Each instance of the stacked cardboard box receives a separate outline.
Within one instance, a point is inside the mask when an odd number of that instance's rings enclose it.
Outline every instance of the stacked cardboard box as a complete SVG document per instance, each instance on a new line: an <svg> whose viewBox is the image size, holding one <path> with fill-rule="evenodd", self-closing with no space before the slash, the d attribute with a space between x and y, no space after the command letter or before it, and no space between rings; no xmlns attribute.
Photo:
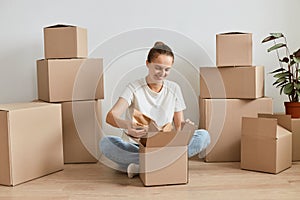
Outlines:
<svg viewBox="0 0 300 200"><path fill-rule="evenodd" d="M252 66L252 33L226 33L216 35L216 58L217 67L200 67L200 97L199 101L200 113L200 128L207 129L211 136L211 144L207 149L206 162L240 161L241 157L241 139L242 117L256 117L258 113L272 113L272 99L264 96L264 67L260 66Z"/></svg>
<svg viewBox="0 0 300 200"><path fill-rule="evenodd" d="M103 76L103 60L100 58L88 59L87 36L87 30L79 27L67 25L57 25L44 28L44 45L45 59L39 60L37 62L38 96L39 100L55 103L61 103L62 107L63 131L63 139L64 163L80 163L97 162L99 132L101 124L101 115L100 111L101 103L100 99L104 99Z"/></svg>
<svg viewBox="0 0 300 200"><path fill-rule="evenodd" d="M63 155L62 132L61 109L61 105L37 102L32 102L28 103L24 103L6 104L0 105L0 178L0 184L11 186L13 186L63 169Z"/></svg>

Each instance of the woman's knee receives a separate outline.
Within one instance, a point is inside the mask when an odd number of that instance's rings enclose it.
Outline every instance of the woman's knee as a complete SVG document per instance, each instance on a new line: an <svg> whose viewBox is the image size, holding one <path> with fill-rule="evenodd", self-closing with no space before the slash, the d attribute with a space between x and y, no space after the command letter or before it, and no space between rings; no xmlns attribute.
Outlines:
<svg viewBox="0 0 300 200"><path fill-rule="evenodd" d="M210 143L210 135L208 131L204 129L199 129L195 131L195 134L202 139L205 144L207 147Z"/></svg>
<svg viewBox="0 0 300 200"><path fill-rule="evenodd" d="M114 136L105 136L100 140L99 145L100 151L105 154L105 152L109 152L112 146L112 142L113 138L112 137Z"/></svg>

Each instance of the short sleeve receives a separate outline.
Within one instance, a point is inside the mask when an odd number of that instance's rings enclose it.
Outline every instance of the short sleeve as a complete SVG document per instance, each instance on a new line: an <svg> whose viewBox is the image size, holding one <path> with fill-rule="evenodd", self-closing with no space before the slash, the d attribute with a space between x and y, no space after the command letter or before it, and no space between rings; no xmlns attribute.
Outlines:
<svg viewBox="0 0 300 200"><path fill-rule="evenodd" d="M176 95L175 106L175 112L177 112L185 110L186 108L185 102L182 94L181 89L179 86L179 85L176 84L175 97Z"/></svg>
<svg viewBox="0 0 300 200"><path fill-rule="evenodd" d="M131 85L132 84L128 84L124 91L123 92L120 97L126 100L129 106L132 104L133 100L133 91L134 93L133 88Z"/></svg>

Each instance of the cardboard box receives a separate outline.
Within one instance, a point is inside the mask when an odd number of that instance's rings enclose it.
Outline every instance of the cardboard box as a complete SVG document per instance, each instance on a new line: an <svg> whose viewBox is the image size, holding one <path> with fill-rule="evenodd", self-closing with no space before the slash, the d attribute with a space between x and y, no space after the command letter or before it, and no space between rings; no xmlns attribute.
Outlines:
<svg viewBox="0 0 300 200"><path fill-rule="evenodd" d="M182 131L158 132L149 132L147 137L140 140L139 150L140 174L140 178L145 186L169 185L172 184L186 184L188 181L188 161L187 146L190 140L194 133L195 127L193 126L184 126Z"/></svg>
<svg viewBox="0 0 300 200"><path fill-rule="evenodd" d="M102 120L101 111L101 100L96 100L98 101L92 100L94 101L86 101L66 102L62 103L63 133L64 163L94 163L98 161L99 152L98 143L100 139L100 133Z"/></svg>
<svg viewBox="0 0 300 200"><path fill-rule="evenodd" d="M291 132L292 132L292 161L300 161L300 119L298 118L291 118L291 116L290 115L280 114L262 114L262 113L258 115L259 117L270 118L274 118L278 120L278 124Z"/></svg>
<svg viewBox="0 0 300 200"><path fill-rule="evenodd" d="M277 119L265 118L249 118L243 117L242 122L242 128L241 151L241 168L243 169L266 172L271 173L278 173L292 166L292 133L286 129L282 127L277 125Z"/></svg>
<svg viewBox="0 0 300 200"><path fill-rule="evenodd" d="M259 98L264 96L264 66L257 66L253 67L229 67L225 68L209 67L200 67L200 98L224 98L253 99Z"/></svg>
<svg viewBox="0 0 300 200"><path fill-rule="evenodd" d="M55 26L44 27L44 51L46 59L55 58L88 58L87 35L87 29L69 25L53 25Z"/></svg>
<svg viewBox="0 0 300 200"><path fill-rule="evenodd" d="M0 172L0 184L5 185L12 186L40 177L63 169L63 157L62 134L61 106L56 104L40 103L20 103L16 104L4 104L0 105Z"/></svg>
<svg viewBox="0 0 300 200"><path fill-rule="evenodd" d="M265 97L253 100L229 99L200 99L200 128L206 129L210 134L211 138L211 142L207 149L205 160L207 162L223 162L240 161L240 150L242 121L242 117L256 117L258 113L272 113L273 109L272 100L273 99Z"/></svg>
<svg viewBox="0 0 300 200"><path fill-rule="evenodd" d="M252 66L252 33L228 32L230 33L226 33L218 34L216 36L216 64L218 67L235 66Z"/></svg>
<svg viewBox="0 0 300 200"><path fill-rule="evenodd" d="M49 102L61 102L83 100L89 100L102 99L104 98L103 75L103 60L99 58L100 59L43 59L37 61L37 69L38 91L38 99Z"/></svg>

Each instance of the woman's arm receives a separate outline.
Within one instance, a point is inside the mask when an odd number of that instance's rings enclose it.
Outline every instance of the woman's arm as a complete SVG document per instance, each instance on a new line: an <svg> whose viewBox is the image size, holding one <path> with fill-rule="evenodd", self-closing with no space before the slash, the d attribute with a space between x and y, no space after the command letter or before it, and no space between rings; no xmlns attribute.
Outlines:
<svg viewBox="0 0 300 200"><path fill-rule="evenodd" d="M173 119L176 131L177 130L181 130L181 123L184 122L184 118L183 111L178 111L180 112L174 112L174 119Z"/></svg>
<svg viewBox="0 0 300 200"><path fill-rule="evenodd" d="M118 100L112 108L107 114L106 118L106 122L111 125L117 128L127 129L128 131L128 135L132 136L133 137L138 138L146 134L146 130L142 129L138 129L138 130L133 126L132 122L127 120L121 119L121 115L125 112L129 105L128 104L126 100L122 98L119 98Z"/></svg>

